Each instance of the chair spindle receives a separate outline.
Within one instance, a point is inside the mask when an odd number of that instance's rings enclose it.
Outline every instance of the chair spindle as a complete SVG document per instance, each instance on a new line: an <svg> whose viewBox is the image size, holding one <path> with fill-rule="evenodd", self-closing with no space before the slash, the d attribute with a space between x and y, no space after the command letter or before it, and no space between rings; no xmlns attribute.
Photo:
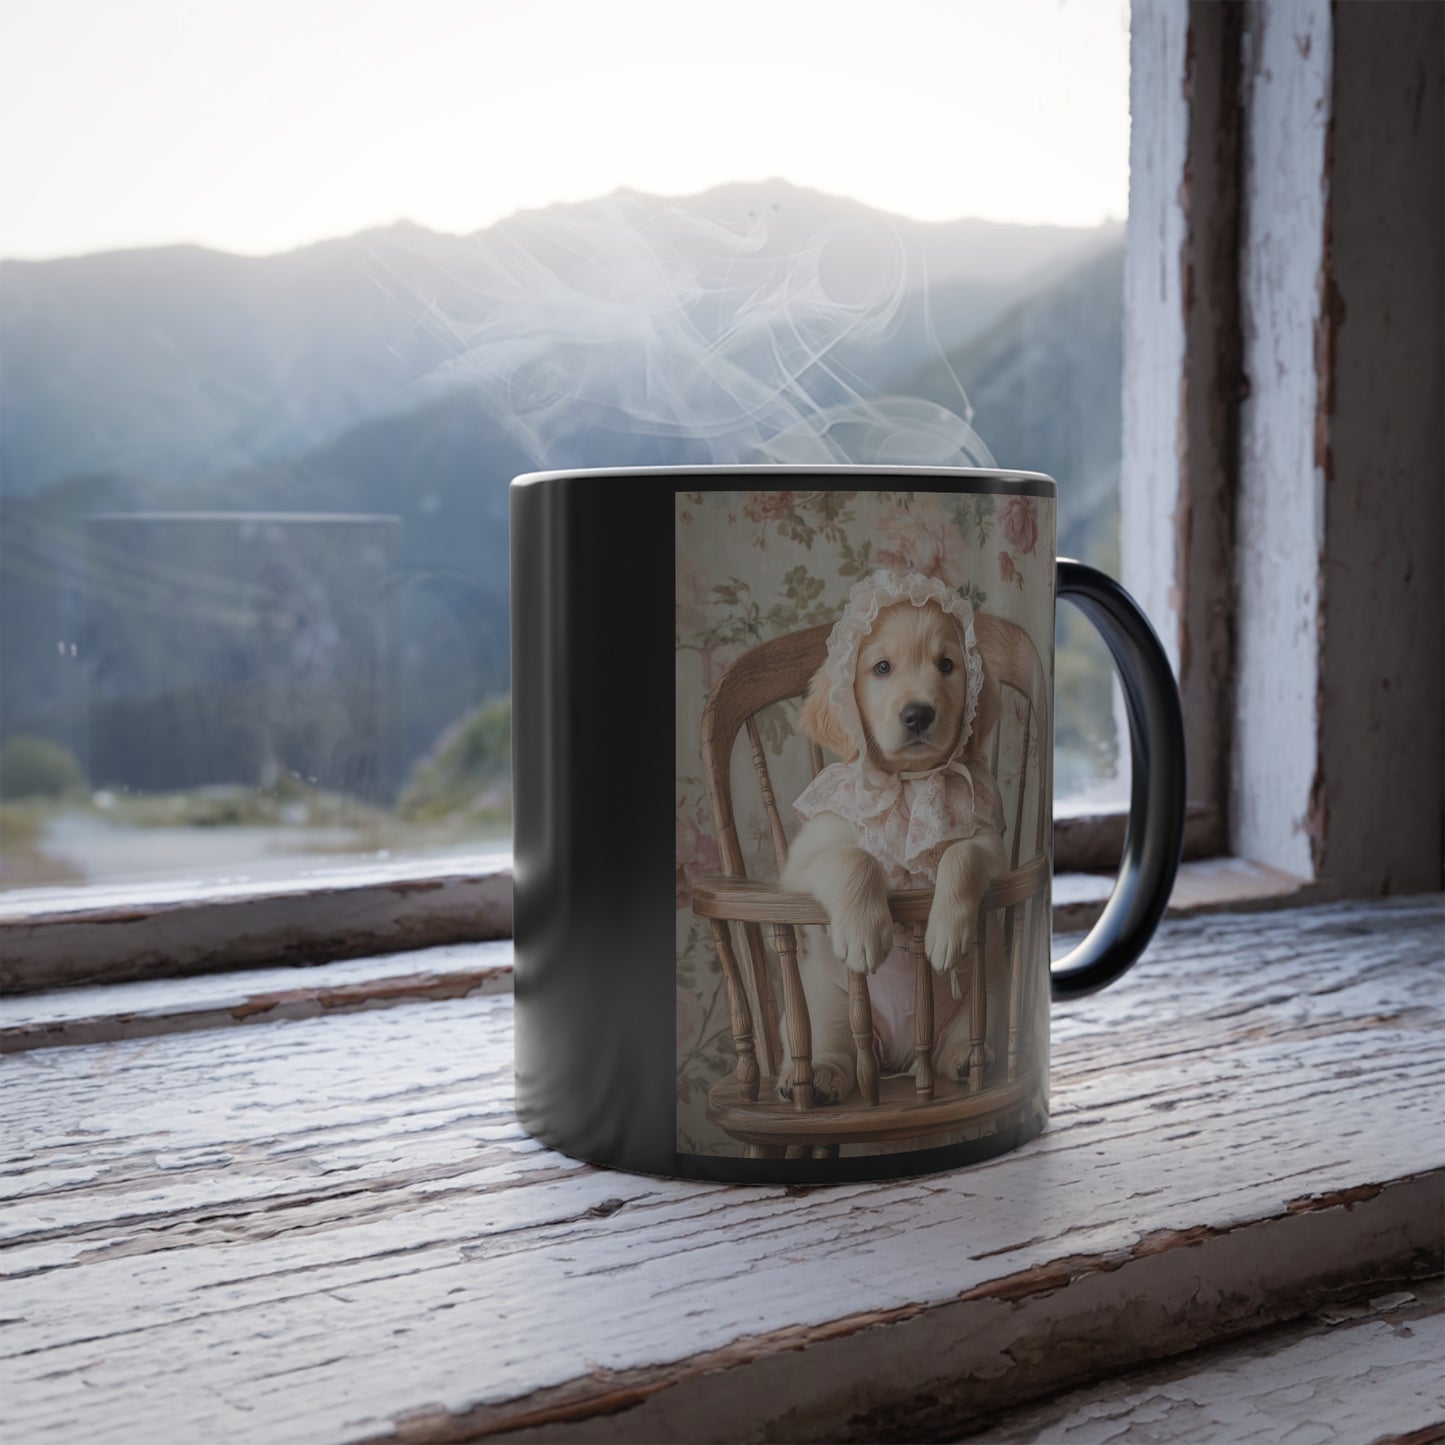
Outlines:
<svg viewBox="0 0 1445 1445"><path fill-rule="evenodd" d="M755 1001L756 1037L763 1074L775 1078L781 1069L781 1030L776 997L771 978L761 924L749 922L742 925L747 959L750 965L753 997Z"/></svg>
<svg viewBox="0 0 1445 1445"><path fill-rule="evenodd" d="M1017 868L1020 852L1022 823L1027 789L1031 710L1025 696L1022 711L1023 721L1022 742L1011 844L1010 867ZM1011 908L1005 913L1004 926L1004 954L1012 958L1013 953L1015 929L1018 921L1016 909Z"/></svg>
<svg viewBox="0 0 1445 1445"><path fill-rule="evenodd" d="M874 1049L871 1004L866 978L861 974L848 970L850 1027L855 1044L857 1077L860 1096L866 1104L876 1106L879 1100L879 1068Z"/></svg>
<svg viewBox="0 0 1445 1445"><path fill-rule="evenodd" d="M916 1093L921 1100L933 1099L935 1084L933 1053L934 1049L934 1026L933 993L931 967L924 948L925 924L915 922L912 926L912 949L915 961L915 1049L917 1060L915 1079Z"/></svg>
<svg viewBox="0 0 1445 1445"><path fill-rule="evenodd" d="M1017 869L1019 862L1022 824L1027 787L1028 761L1031 738L1032 713L1025 700L1023 711L1022 749L1020 759L1010 863L1010 869Z"/></svg>
<svg viewBox="0 0 1445 1445"><path fill-rule="evenodd" d="M765 752L755 715L749 715L745 721L754 767L758 777L763 803L769 826L777 871L781 875L788 859L788 844L772 786Z"/></svg>
<svg viewBox="0 0 1445 1445"><path fill-rule="evenodd" d="M988 915L985 909L979 916L977 937L973 960L970 1013L969 1093L981 1091L985 1071L987 1015L986 978L986 956L988 925Z"/></svg>
<svg viewBox="0 0 1445 1445"><path fill-rule="evenodd" d="M797 941L793 926L789 924L773 924L772 929L773 945L779 956L784 996L784 1007L791 1059L793 1102L798 1111L810 1110L815 1105L811 1053L811 1025L797 961Z"/></svg>
<svg viewBox="0 0 1445 1445"><path fill-rule="evenodd" d="M1013 946L1009 953L1009 1013L1006 1076L1010 1083L1016 1078L1020 1022L1024 989L1023 971L1027 964L1022 956L1025 933L1029 931L1032 944L1031 930L1026 930L1026 920L1032 918L1034 910L1032 900L1020 905L1013 905L1009 911L1011 916L1019 912L1020 906L1024 911L1024 915L1016 920L1013 927Z"/></svg>
<svg viewBox="0 0 1445 1445"><path fill-rule="evenodd" d="M749 1101L757 1100L759 1091L759 1069L755 1049L752 1015L746 991L732 948L729 926L721 920L710 920L713 937L725 974L734 1042L738 1055L737 1076L741 1095Z"/></svg>

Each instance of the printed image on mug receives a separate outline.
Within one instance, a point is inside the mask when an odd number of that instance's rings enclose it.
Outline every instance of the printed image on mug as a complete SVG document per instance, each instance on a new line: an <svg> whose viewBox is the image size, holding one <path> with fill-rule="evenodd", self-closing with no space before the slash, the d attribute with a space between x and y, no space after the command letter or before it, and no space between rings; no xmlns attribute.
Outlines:
<svg viewBox="0 0 1445 1445"><path fill-rule="evenodd" d="M756 1158L828 1158L931 1149L1014 1130L1047 1114L1055 501L993 479L979 492L800 490L675 492L676 906L676 1122L679 1153Z"/></svg>

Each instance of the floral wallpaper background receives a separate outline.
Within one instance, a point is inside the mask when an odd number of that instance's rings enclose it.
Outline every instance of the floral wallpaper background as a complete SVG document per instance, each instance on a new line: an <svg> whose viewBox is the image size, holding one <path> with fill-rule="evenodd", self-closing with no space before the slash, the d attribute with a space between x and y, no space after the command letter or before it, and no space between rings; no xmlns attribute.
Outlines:
<svg viewBox="0 0 1445 1445"><path fill-rule="evenodd" d="M725 982L707 922L690 913L695 880L721 871L700 758L700 721L709 691L732 660L761 641L837 618L855 581L880 567L922 572L958 589L979 610L1023 625L1050 670L1053 656L1052 563L1055 547L1055 502L1043 498L933 493L774 490L738 492L678 492L675 496L677 1099L680 1152L739 1154L742 1146L705 1121L707 1089L736 1068ZM806 741L795 731L799 700L768 709L757 718L779 807L790 839L799 825L789 806L810 780ZM772 881L777 875L763 804L743 733L733 760L733 803L748 875ZM1011 825L1021 768L1021 731L1014 693L1004 693L1015 715L1002 724L997 778ZM1038 770L1036 737L1030 749L1025 817L1031 820ZM739 929L733 947L744 972L749 972ZM775 998L782 998L776 960L769 952ZM1025 822L1025 845L1033 844L1031 825Z"/></svg>

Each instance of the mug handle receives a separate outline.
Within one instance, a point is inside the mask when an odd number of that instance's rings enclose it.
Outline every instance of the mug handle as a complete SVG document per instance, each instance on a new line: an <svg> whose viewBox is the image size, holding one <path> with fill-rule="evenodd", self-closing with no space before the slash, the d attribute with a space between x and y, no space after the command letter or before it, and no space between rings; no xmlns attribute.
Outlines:
<svg viewBox="0 0 1445 1445"><path fill-rule="evenodd" d="M1109 648L1122 685L1129 726L1132 771L1131 802L1119 875L1104 912L1080 944L1051 965L1052 998L1065 1001L1092 993L1115 981L1138 960L1164 913L1178 869L1185 821L1186 765L1182 712L1178 690L1161 643L1141 609L1118 582L1093 567L1061 557L1057 564L1057 597L1066 598L1094 624Z"/></svg>

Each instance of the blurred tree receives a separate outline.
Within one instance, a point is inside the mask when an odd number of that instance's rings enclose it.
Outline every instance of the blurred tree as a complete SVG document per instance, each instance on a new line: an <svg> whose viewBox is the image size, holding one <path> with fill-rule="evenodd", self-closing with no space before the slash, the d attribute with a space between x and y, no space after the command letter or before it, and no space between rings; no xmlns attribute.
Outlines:
<svg viewBox="0 0 1445 1445"><path fill-rule="evenodd" d="M499 812L506 808L511 756L511 712L510 695L491 700L463 717L439 738L432 751L415 764L399 804L402 816L416 821Z"/></svg>
<svg viewBox="0 0 1445 1445"><path fill-rule="evenodd" d="M42 738L21 734L12 737L0 745L0 798L9 801L34 798L57 799L85 789L85 778L79 762L68 749Z"/></svg>

